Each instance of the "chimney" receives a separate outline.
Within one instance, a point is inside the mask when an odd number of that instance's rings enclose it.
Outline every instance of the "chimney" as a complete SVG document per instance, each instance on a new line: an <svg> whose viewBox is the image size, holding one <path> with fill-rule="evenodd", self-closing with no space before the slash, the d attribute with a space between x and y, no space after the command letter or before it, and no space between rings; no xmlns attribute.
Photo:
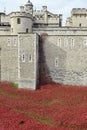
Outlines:
<svg viewBox="0 0 87 130"><path fill-rule="evenodd" d="M42 6L42 11L45 12L47 11L47 6Z"/></svg>
<svg viewBox="0 0 87 130"><path fill-rule="evenodd" d="M20 6L20 12L24 12L24 6Z"/></svg>

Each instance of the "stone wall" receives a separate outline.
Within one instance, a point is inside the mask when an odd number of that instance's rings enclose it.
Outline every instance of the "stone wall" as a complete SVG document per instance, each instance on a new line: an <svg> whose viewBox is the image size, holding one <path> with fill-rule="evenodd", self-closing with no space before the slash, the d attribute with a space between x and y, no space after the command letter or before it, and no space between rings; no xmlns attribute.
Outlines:
<svg viewBox="0 0 87 130"><path fill-rule="evenodd" d="M36 34L30 34L26 33L24 34L22 33L17 36L15 35L0 36L0 81L7 81L19 83L19 88L25 88L36 89L36 88L38 84L38 78L39 74L38 69L38 35Z"/></svg>
<svg viewBox="0 0 87 130"><path fill-rule="evenodd" d="M6 36L4 35L10 35L11 34L10 29L10 25L9 27L7 26L1 26L0 29L0 33L1 37L2 35Z"/></svg>
<svg viewBox="0 0 87 130"><path fill-rule="evenodd" d="M2 23L6 24L10 24L10 14L6 15L5 13L0 12L0 25L1 23L4 24Z"/></svg>
<svg viewBox="0 0 87 130"><path fill-rule="evenodd" d="M17 36L13 36L7 35L9 36L0 36L0 80L3 81L7 81L18 82L18 38Z"/></svg>
<svg viewBox="0 0 87 130"><path fill-rule="evenodd" d="M37 84L38 80L37 81L38 77L38 35L34 34L20 34L18 35L19 39L19 44L18 48L19 52L18 56L19 58L19 66L18 64L19 70L19 87L22 88L27 88L36 89L36 87L38 83Z"/></svg>
<svg viewBox="0 0 87 130"><path fill-rule="evenodd" d="M38 33L40 35L44 33L48 33L46 34L54 36L58 35L63 36L61 35L66 36L87 36L87 27L83 28L85 27L81 28L75 27L60 27L62 28L58 27L60 28L52 27L54 28L50 27L46 27L40 28L41 27L37 28L33 28L33 32L36 33Z"/></svg>
<svg viewBox="0 0 87 130"><path fill-rule="evenodd" d="M53 36L49 36L49 35L45 37L45 40L43 44L43 48L45 57L45 61L49 71L48 75L49 77L49 73L52 80L52 81L65 84L78 85L87 85L87 36L66 36L57 36L59 35ZM43 71L44 73L44 70Z"/></svg>

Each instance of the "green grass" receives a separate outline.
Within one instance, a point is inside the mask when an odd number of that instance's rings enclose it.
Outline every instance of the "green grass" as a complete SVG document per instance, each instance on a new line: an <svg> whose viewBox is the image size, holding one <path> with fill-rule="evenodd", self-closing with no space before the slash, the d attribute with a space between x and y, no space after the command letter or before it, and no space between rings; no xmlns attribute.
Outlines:
<svg viewBox="0 0 87 130"><path fill-rule="evenodd" d="M15 82L12 86L12 88L18 88L18 84L16 83Z"/></svg>

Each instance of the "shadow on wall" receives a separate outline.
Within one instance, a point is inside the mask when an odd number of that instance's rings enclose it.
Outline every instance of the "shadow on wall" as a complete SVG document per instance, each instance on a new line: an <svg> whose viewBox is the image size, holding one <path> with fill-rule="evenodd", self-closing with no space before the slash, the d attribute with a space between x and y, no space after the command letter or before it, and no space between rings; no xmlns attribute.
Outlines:
<svg viewBox="0 0 87 130"><path fill-rule="evenodd" d="M62 49L57 46L47 39L49 39L49 37L53 37L54 38L53 36L49 36L45 33L44 33L40 36L39 49L39 83L40 85L47 84L52 82L63 83L65 75L66 69L66 52Z"/></svg>
<svg viewBox="0 0 87 130"><path fill-rule="evenodd" d="M47 56L46 57L47 66L48 64L50 72L52 79L52 81L58 83L62 83L60 84L64 83L65 78L66 74L66 60L67 56L66 55L66 51L65 51L59 47L55 45L51 42L50 43L47 41L48 44L45 43L45 49L46 47L45 52ZM50 49L49 47L50 45Z"/></svg>
<svg viewBox="0 0 87 130"><path fill-rule="evenodd" d="M39 85L42 85L47 84L52 82L52 80L49 69L46 63L46 57L45 56L43 44L45 39L48 35L47 33L43 33L40 37L39 46Z"/></svg>

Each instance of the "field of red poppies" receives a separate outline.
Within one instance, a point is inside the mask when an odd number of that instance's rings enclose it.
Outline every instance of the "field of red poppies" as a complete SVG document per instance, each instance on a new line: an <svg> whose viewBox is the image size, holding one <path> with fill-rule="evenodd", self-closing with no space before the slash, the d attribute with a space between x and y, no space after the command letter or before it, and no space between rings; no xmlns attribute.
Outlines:
<svg viewBox="0 0 87 130"><path fill-rule="evenodd" d="M0 83L0 130L87 130L87 87L66 86L65 86L57 84L54 83L42 86L41 85L41 89L35 91L12 88L13 83Z"/></svg>

